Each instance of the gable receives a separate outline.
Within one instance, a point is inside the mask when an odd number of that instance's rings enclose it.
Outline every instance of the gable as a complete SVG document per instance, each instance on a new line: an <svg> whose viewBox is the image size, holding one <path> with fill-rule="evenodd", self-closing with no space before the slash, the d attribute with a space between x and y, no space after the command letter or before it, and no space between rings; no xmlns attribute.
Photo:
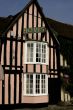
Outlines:
<svg viewBox="0 0 73 110"><path fill-rule="evenodd" d="M58 42L53 33L51 29L46 21L46 20L42 11L42 10L37 1L32 0L28 3L30 4L27 4L25 8L20 12L16 15L14 16L13 20L8 28L6 29L5 34L7 34L7 37L9 37L12 30L13 30L14 36L16 36L16 25L18 25L18 34L17 32L18 36L22 37L20 36L25 33L23 33L25 28L29 29L27 28L40 27L45 27L46 31L45 37L44 34L42 34L42 38L38 37L38 35L39 37L41 33L38 33L37 35L37 39L42 40L40 39L44 39L43 42L44 40L45 42L45 38L47 42L49 39L49 32L53 41L54 38L54 42L55 40L58 45ZM46 34L48 34L47 37L48 38L46 38ZM34 35L35 37L35 32ZM33 34L32 37L33 39ZM31 37L31 34L30 35Z"/></svg>

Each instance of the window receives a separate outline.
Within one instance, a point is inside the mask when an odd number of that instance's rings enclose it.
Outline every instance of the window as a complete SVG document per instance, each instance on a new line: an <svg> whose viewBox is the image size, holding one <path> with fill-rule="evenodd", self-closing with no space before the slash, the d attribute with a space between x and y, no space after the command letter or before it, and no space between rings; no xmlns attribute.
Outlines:
<svg viewBox="0 0 73 110"><path fill-rule="evenodd" d="M42 55L41 50L41 45L42 44L38 43L36 45L36 62L41 62L41 53Z"/></svg>
<svg viewBox="0 0 73 110"><path fill-rule="evenodd" d="M27 62L33 62L33 43L28 43L27 46Z"/></svg>
<svg viewBox="0 0 73 110"><path fill-rule="evenodd" d="M39 94L40 92L40 75L36 75L36 94Z"/></svg>
<svg viewBox="0 0 73 110"><path fill-rule="evenodd" d="M33 75L26 75L26 93L29 94L33 94Z"/></svg>
<svg viewBox="0 0 73 110"><path fill-rule="evenodd" d="M48 54L47 51L48 53L47 44L48 43L38 42L33 42L35 41L29 42L29 41L25 43L25 48L26 52L24 53L25 55L25 63L38 63L47 64L48 62L48 56L47 58Z"/></svg>
<svg viewBox="0 0 73 110"><path fill-rule="evenodd" d="M48 93L48 76L44 74L24 74L24 95L47 95Z"/></svg>
<svg viewBox="0 0 73 110"><path fill-rule="evenodd" d="M47 92L45 90L45 78L46 80L45 75L41 75L41 92L43 93Z"/></svg>

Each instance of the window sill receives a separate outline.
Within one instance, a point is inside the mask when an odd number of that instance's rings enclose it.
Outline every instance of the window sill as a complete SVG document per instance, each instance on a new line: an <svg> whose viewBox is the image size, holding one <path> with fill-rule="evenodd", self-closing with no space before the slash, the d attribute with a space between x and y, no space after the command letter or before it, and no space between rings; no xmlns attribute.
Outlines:
<svg viewBox="0 0 73 110"><path fill-rule="evenodd" d="M49 94L23 94L23 96L32 96L30 97L39 96L47 96Z"/></svg>
<svg viewBox="0 0 73 110"><path fill-rule="evenodd" d="M35 64L44 65L48 65L48 63L44 63L38 62L26 62L23 64Z"/></svg>

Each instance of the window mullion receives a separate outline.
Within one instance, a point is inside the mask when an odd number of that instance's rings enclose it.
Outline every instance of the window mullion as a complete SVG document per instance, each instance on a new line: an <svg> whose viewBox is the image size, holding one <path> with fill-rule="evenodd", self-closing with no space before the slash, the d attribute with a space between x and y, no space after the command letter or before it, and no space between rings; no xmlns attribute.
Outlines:
<svg viewBox="0 0 73 110"><path fill-rule="evenodd" d="M45 85L46 88L45 89L47 90L45 91L47 95L48 93L48 76L46 74Z"/></svg>
<svg viewBox="0 0 73 110"><path fill-rule="evenodd" d="M47 44L46 46L46 62L48 65L48 53L49 55Z"/></svg>
<svg viewBox="0 0 73 110"><path fill-rule="evenodd" d="M22 95L26 94L24 92L25 89L24 88L25 83L24 82L24 73L22 73Z"/></svg>
<svg viewBox="0 0 73 110"><path fill-rule="evenodd" d="M35 64L36 62L36 43L34 43L34 47L33 56L33 60Z"/></svg>
<svg viewBox="0 0 73 110"><path fill-rule="evenodd" d="M36 83L35 85L36 80L36 76L37 75L33 74L33 95L35 95L35 91Z"/></svg>
<svg viewBox="0 0 73 110"><path fill-rule="evenodd" d="M41 44L41 64L42 62L42 42Z"/></svg>
<svg viewBox="0 0 73 110"><path fill-rule="evenodd" d="M24 62L27 62L27 43L25 43L25 47L24 56Z"/></svg>
<svg viewBox="0 0 73 110"><path fill-rule="evenodd" d="M30 93L30 74L29 77L29 89L28 87L29 91L29 95Z"/></svg>
<svg viewBox="0 0 73 110"><path fill-rule="evenodd" d="M26 74L24 74L24 93L26 96Z"/></svg>
<svg viewBox="0 0 73 110"><path fill-rule="evenodd" d="M41 90L41 73L40 76L40 95L42 93Z"/></svg>

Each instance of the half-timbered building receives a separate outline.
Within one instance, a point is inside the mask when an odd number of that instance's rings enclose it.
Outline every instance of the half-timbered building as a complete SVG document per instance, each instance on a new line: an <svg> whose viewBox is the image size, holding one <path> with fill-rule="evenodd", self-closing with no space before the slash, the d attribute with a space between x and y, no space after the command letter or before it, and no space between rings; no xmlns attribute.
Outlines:
<svg viewBox="0 0 73 110"><path fill-rule="evenodd" d="M10 16L6 18L7 22L4 18L5 23L5 29L3 29L1 35L0 34L1 44L1 53L0 51L1 57L1 64L3 68L4 75L4 79L2 80L0 80L0 104L39 104L52 103L56 103L61 100L60 99L60 62L59 47L59 43L56 37L51 28L47 22L44 15L42 10L37 1L38 0L31 0L25 7L24 9L14 16Z"/></svg>

